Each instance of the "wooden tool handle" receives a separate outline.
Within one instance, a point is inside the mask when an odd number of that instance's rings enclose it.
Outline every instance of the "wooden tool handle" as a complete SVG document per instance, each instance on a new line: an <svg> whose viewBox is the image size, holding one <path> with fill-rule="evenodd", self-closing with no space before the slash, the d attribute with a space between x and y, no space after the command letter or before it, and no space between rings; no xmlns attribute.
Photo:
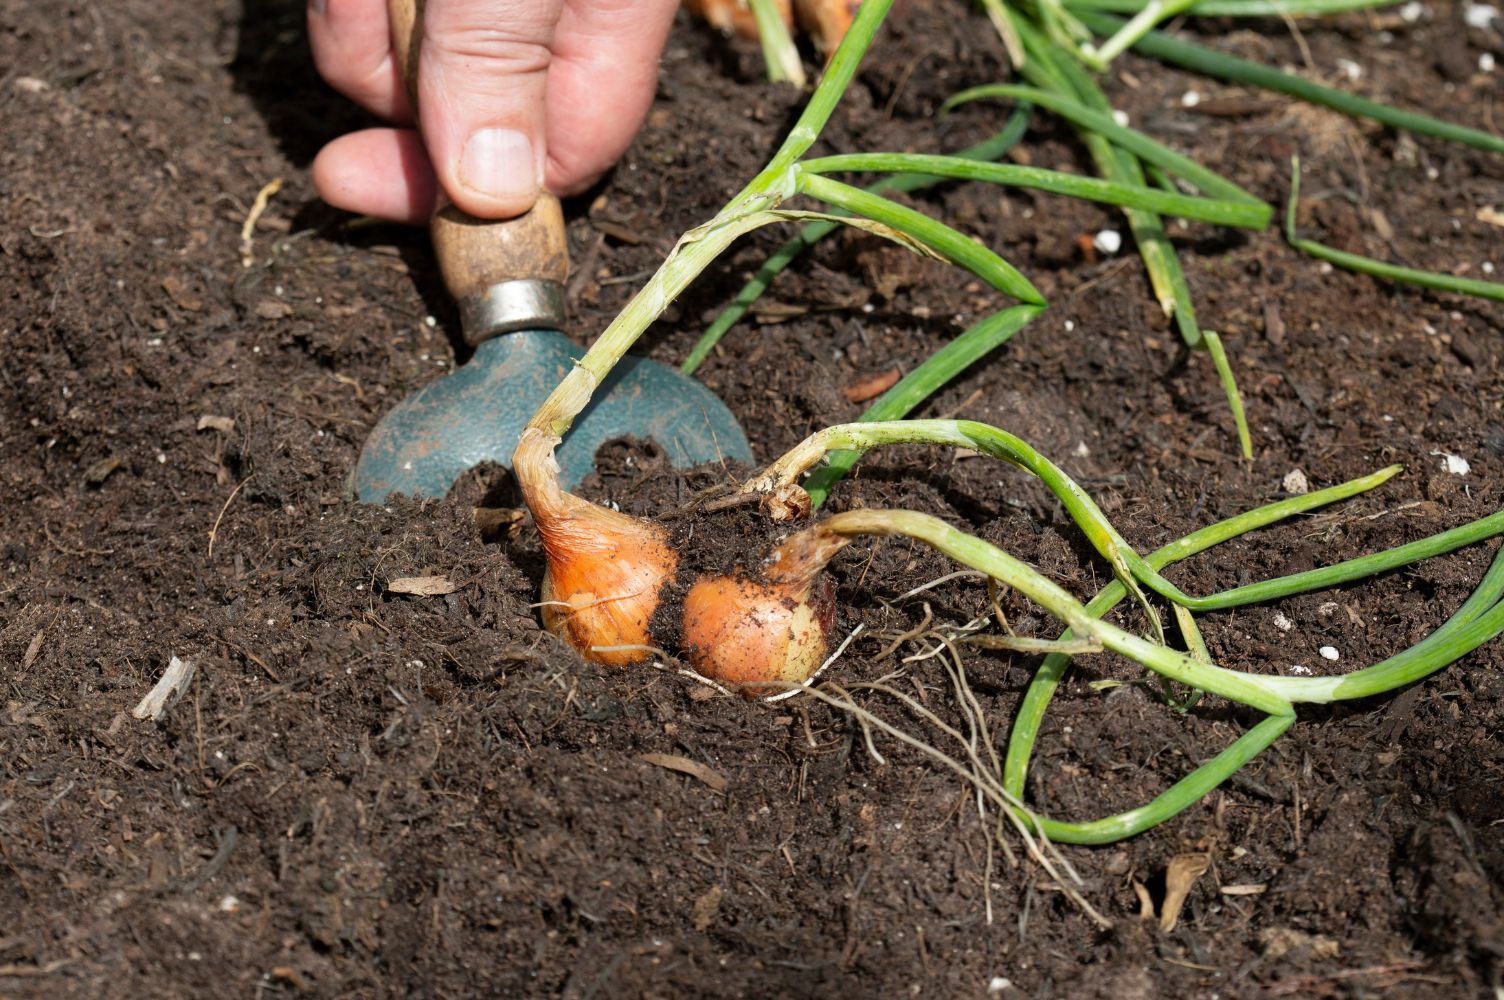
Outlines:
<svg viewBox="0 0 1504 1000"><path fill-rule="evenodd" d="M568 277L569 261L561 206L557 198L544 191L533 208L521 217L502 221L480 219L462 211L449 202L441 190L439 203L431 222L432 238L446 287L468 315L469 305L502 283L523 280L540 280L562 284ZM387 0L394 49L414 111L418 115L418 65L422 33L422 0ZM476 340L467 324L467 339Z"/></svg>

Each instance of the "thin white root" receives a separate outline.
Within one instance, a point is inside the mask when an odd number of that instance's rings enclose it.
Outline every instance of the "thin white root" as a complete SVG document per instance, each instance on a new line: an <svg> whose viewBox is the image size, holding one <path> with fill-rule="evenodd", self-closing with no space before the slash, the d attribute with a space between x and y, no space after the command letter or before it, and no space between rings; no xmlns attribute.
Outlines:
<svg viewBox="0 0 1504 1000"><path fill-rule="evenodd" d="M258 192L243 224L240 236L240 254L242 266L249 269L254 264L253 235L256 224L264 213L272 197L280 190L284 183L282 177L277 177L263 186Z"/></svg>

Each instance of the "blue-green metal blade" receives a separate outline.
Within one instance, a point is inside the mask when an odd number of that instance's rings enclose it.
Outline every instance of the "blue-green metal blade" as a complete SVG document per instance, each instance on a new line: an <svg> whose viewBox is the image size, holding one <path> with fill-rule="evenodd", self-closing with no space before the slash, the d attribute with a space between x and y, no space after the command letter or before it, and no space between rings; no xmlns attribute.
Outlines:
<svg viewBox="0 0 1504 1000"><path fill-rule="evenodd" d="M484 461L510 467L512 453L524 427L536 409L585 352L556 331L525 331L494 338L479 345L471 361L406 398L382 419L366 441L352 476L353 491L362 502L379 503L393 492L413 496L444 496L461 474ZM655 441L678 468L719 460L752 461L746 437L725 405L703 385L673 368L647 359L627 357L620 362L567 435L557 452L564 488L573 488L592 470L595 452L603 442L626 435Z"/></svg>

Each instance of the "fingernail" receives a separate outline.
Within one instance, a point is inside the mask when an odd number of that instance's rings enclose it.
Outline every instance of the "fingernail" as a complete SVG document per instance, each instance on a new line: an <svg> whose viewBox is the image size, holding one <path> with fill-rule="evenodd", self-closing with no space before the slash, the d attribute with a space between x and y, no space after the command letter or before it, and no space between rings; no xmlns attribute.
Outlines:
<svg viewBox="0 0 1504 1000"><path fill-rule="evenodd" d="M308 9L311 15L316 16L321 16L325 13L327 0L308 0Z"/></svg>
<svg viewBox="0 0 1504 1000"><path fill-rule="evenodd" d="M464 146L459 167L459 180L467 187L491 197L503 199L533 197L540 188L541 184L531 142L526 135L516 130L501 128L485 128L473 133Z"/></svg>

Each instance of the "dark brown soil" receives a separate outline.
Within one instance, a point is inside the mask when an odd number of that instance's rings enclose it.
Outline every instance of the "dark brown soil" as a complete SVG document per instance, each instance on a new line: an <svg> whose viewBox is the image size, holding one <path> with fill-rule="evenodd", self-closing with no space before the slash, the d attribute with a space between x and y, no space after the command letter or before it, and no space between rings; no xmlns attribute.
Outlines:
<svg viewBox="0 0 1504 1000"><path fill-rule="evenodd" d="M444 502L349 505L343 483L367 430L401 397L451 365L454 322L422 233L352 225L314 198L306 168L317 146L360 120L312 76L295 2L119 2L0 7L0 344L4 348L0 568L0 996L647 996L1492 997L1504 968L1504 648L1495 642L1414 688L1366 703L1313 711L1227 787L1151 833L1112 847L1064 851L1113 930L1101 930L1033 865L992 868L972 800L951 775L888 739L878 766L848 719L809 702L768 705L717 696L668 669L608 670L583 664L536 624L539 547L527 523L484 543L471 518L481 483ZM1119 223L1112 211L1050 197L955 186L915 200L1008 255L1053 301L1049 313L924 408L1002 424L1066 466L1141 551L1278 496L1293 468L1321 487L1399 461L1408 471L1370 496L1222 547L1172 571L1182 587L1203 593L1405 542L1494 511L1504 489L1504 308L1333 272L1264 234L1173 228L1203 322L1226 336L1250 410L1257 459L1237 461L1226 407L1206 357L1183 361L1135 258L1084 259L1078 238ZM1424 267L1486 277L1504 244L1483 208L1504 209L1504 161L1126 59L1109 87L1133 121L1281 205L1292 151L1307 164L1306 231L1333 244ZM742 417L761 459L859 411L841 389L893 366L906 369L998 302L968 277L859 238L829 241L776 284L762 322L737 328L700 373ZM579 334L597 332L683 230L707 218L759 166L798 107L797 94L756 82L756 55L681 23L668 47L658 107L620 170L569 211ZM1214 698L1181 717L1141 684L1094 690L1091 679L1134 676L1121 661L1084 658L1047 718L1029 794L1050 815L1081 820L1139 804L1255 721ZM1504 48L1497 31L1464 28L1461 4L1435 2L1418 23L1353 14L1323 24L1199 23L1219 46L1494 131L1504 89L1477 61ZM1480 546L1378 580L1203 619L1212 654L1231 667L1282 672L1336 646L1341 670L1377 661L1426 635L1464 599L1492 555ZM832 149L954 149L999 126L995 106L934 117L947 94L1000 76L1001 45L963 4L911 0L832 123ZM986 459L906 447L870 457L833 502L929 510L999 543L1084 597L1108 576L1053 499L1019 472ZM954 717L939 664L877 654L924 618L963 623L988 608L973 580L897 598L952 567L915 545L857 544L836 565L842 634L866 626L832 673L848 681L903 670L903 683ZM753 236L682 300L641 349L676 361L779 236ZM1159 892L1168 860L1190 849L1213 854L1174 932L1139 922L1134 879ZM645 479L617 450L593 495L659 513L720 474ZM972 651L966 666L1002 739L1036 660ZM175 654L198 664L195 682L157 724L130 715ZM1085 170L1068 130L1041 115L1018 157ZM250 266L241 266L239 232L258 188L285 179L256 229ZM396 596L389 580L433 573L458 585L447 597ZM1051 634L1044 618L1014 598L1005 605L1021 632ZM643 759L676 754L712 770L711 784ZM1469 475L1444 472L1440 452L1466 457Z"/></svg>

